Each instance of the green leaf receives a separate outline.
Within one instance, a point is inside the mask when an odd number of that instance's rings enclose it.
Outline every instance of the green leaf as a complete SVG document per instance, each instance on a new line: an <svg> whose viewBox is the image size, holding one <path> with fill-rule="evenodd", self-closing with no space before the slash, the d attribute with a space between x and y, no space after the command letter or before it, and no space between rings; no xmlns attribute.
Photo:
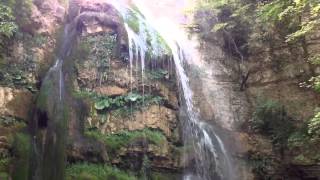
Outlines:
<svg viewBox="0 0 320 180"><path fill-rule="evenodd" d="M221 30L227 27L228 25L228 23L218 23L216 24L215 24L212 30L214 32L220 31Z"/></svg>
<svg viewBox="0 0 320 180"><path fill-rule="evenodd" d="M138 94L134 93L129 93L127 97L126 97L129 101L133 102L137 102L136 101L142 98L142 96Z"/></svg>
<svg viewBox="0 0 320 180"><path fill-rule="evenodd" d="M21 80L22 78L22 76L21 75L17 75L13 78L16 80Z"/></svg>
<svg viewBox="0 0 320 180"><path fill-rule="evenodd" d="M110 107L110 104L108 100L107 99L103 99L95 103L95 105L94 105L97 110L102 110L107 108Z"/></svg>

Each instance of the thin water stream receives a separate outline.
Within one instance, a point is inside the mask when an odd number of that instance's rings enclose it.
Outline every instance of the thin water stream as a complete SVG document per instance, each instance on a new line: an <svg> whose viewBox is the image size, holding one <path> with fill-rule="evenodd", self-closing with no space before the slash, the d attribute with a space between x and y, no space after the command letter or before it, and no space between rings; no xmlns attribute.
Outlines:
<svg viewBox="0 0 320 180"><path fill-rule="evenodd" d="M139 32L135 32L126 22L125 24L128 35L129 45L130 72L132 72L132 62L135 57L137 61L138 54L140 54L141 67L143 76L145 62L145 55L147 51L147 42L146 33L148 30L153 32L157 31L166 42L171 50L181 91L180 93L182 98L183 103L182 107L187 116L181 123L183 127L183 138L185 146L189 148L185 151L185 156L192 156L193 165L186 168L184 179L187 180L210 180L214 179L229 180L234 179L234 173L230 157L221 139L212 126L201 120L198 110L193 104L193 92L189 84L189 79L184 68L186 61L196 61L198 57L194 53L195 49L191 47L187 47L184 43L186 38L181 36L185 34L174 22L167 19L160 20L153 17L146 7L144 2L136 0L132 2L138 7L142 14L133 9L127 4L117 1L111 1L112 3L122 15L124 17L128 16L129 11L134 11L137 15L139 22ZM150 33L149 35L152 39L156 39L154 33ZM152 43L152 46L160 46L156 43ZM184 157L187 159L191 157Z"/></svg>

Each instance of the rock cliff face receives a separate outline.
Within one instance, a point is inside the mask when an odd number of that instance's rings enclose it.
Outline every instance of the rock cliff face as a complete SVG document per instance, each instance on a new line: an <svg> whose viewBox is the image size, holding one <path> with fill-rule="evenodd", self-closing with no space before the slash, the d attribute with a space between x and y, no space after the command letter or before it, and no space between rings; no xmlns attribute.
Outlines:
<svg viewBox="0 0 320 180"><path fill-rule="evenodd" d="M28 162L30 143L31 141L27 132L33 109L35 106L34 101L42 77L52 62L52 55L56 46L57 36L64 20L65 12L65 8L56 1L36 2L33 4L27 4L27 1L22 3L19 0L20 6L15 9L27 10L30 16L22 17L18 17L19 25L19 32L8 44L6 53L2 54L0 61L0 124L0 163L0 179L10 179L9 177L17 179L27 175L28 168ZM21 23L23 18L28 19L27 23Z"/></svg>
<svg viewBox="0 0 320 180"><path fill-rule="evenodd" d="M154 70L147 70L141 81L142 75L139 67L134 67L131 71L128 62L126 58L122 59L115 54L113 50L116 46L116 38L108 31L102 31L97 33L97 29L106 29L103 24L98 24L88 21L80 41L80 46L84 45L88 52L85 58L75 59L76 63L76 67L77 77L74 82L76 91L85 101L88 107L89 115L84 123L85 132L89 135L95 134L99 134L98 140L120 136L123 133L127 133L129 137L131 133L142 133L141 137L137 136L128 142L119 142L118 150L109 159L113 164L117 164L128 168L132 167L137 168L142 164L143 156L147 155L151 162L151 168L155 170L168 170L175 171L181 167L179 157L172 154L178 151L178 147L173 143L179 143L178 120L177 110L179 106L177 98L175 78L174 74L169 74L167 62L155 62L159 64ZM142 137L146 131L145 137L155 133L161 136L164 140L158 144ZM110 104L105 107L98 107L101 101ZM129 74L132 70L132 76Z"/></svg>
<svg viewBox="0 0 320 180"><path fill-rule="evenodd" d="M314 116L314 111L319 105L319 94L308 88L301 87L300 83L308 81L311 76L316 76L318 67L305 60L319 53L319 38L316 37L317 32L306 38L306 43L288 44L284 43L277 33L273 31L274 39L268 43L264 43L253 38L248 42L249 54L242 60L235 57L233 52L228 49L228 37L221 32L213 32L212 27L217 22L213 15L208 12L199 12L196 16L196 22L199 26L198 35L200 34L200 49L205 60L199 68L191 67L194 76L191 81L194 85L194 90L198 96L199 106L203 116L210 122L226 130L227 137L225 142L233 142L227 146L234 150L234 158L239 160L238 165L243 179L260 179L264 177L293 179L308 178L319 178L319 174L315 173L319 168L316 161L309 161L306 155L303 161L296 161L297 150L288 147L282 150L274 141L274 137L267 135L256 129L254 122L263 103L274 102L280 104L281 110L284 114L283 119L288 119L289 124L298 127L305 123ZM286 126L282 131L284 135L286 130L290 129L290 125L285 125L284 122L276 126ZM267 111L264 115L270 122L277 117L268 116ZM310 152L311 156L316 156L311 147ZM261 32L252 32L253 35ZM200 73L198 69L203 69ZM307 161L308 166L304 166ZM311 174L309 169L313 169Z"/></svg>
<svg viewBox="0 0 320 180"><path fill-rule="evenodd" d="M161 177L174 179L182 169L181 156L182 147L180 138L178 114L179 104L175 74L172 66L166 58L156 61L149 60L146 64L146 70L144 74L141 73L139 62L133 62L137 65L130 70L127 51L127 37L123 24L123 20L115 9L106 3L79 1L70 1L67 19L65 15L65 8L57 1L34 1L32 7L31 21L22 27L24 38L13 42L12 51L5 58L5 67L10 71L2 71L0 93L0 111L1 133L0 148L1 156L0 177L6 177L18 172L23 177L28 176L29 169L35 165L21 159L30 159L33 151L29 144L39 138L46 142L45 134L52 124L49 117L44 117L45 108L50 106L50 102L41 103L42 93L38 96L40 84L45 83L43 77L55 60L60 42L61 30L64 22L75 22L76 30L79 35L71 53L64 68L70 68L63 72L67 90L76 99L68 98L70 100L68 129L69 141L67 145L66 154L70 168L72 168L74 163L82 163L110 164L126 170L140 172L135 174L140 176ZM28 136L28 126L33 127L35 120L39 131L33 139ZM36 105L43 113L34 112ZM83 107L78 105L77 101L85 103ZM21 149L20 144L26 145L26 149ZM36 121L33 117L32 113L36 113ZM76 178L70 177L68 173L66 178ZM162 175L155 173L160 171Z"/></svg>

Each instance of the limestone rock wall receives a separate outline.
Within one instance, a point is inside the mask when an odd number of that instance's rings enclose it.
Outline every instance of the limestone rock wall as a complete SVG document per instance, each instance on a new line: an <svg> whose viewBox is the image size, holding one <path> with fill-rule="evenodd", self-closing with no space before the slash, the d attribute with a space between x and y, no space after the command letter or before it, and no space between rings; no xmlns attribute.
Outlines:
<svg viewBox="0 0 320 180"><path fill-rule="evenodd" d="M223 34L211 31L216 21L213 15L207 12L199 12L196 17L199 29L197 33L200 35L200 49L205 60L203 67L195 68L191 68L193 76L190 80L193 84L202 116L226 132L221 134L226 134L224 141L236 160L238 165L238 169L242 179L257 179L268 176L273 178L286 177L287 179L308 176L309 169L301 164L291 166L294 158L295 150L287 148L281 154L270 137L263 135L252 127L252 122L256 111L259 99L271 100L280 104L291 119L291 123L298 127L314 116L314 111L319 105L319 94L309 88L301 87L300 83L309 81L310 77L319 75L318 66L310 64L307 59L312 56L317 55L320 51L318 32L316 32L306 38L306 43L286 44L275 31L270 42L261 42L254 38L248 39L249 53L245 58L243 62L225 47L228 47L227 41L223 39ZM316 163L308 164L315 169L319 169ZM315 175L311 171L312 177L317 177L320 175ZM252 34L259 34L260 32L253 31Z"/></svg>
<svg viewBox="0 0 320 180"><path fill-rule="evenodd" d="M23 11L27 11L28 15L21 17L17 17L19 28L18 32L7 43L6 52L2 52L0 59L0 152L0 179L19 179L19 176L26 176L29 153L31 140L28 134L30 121L35 105L35 99L44 74L49 68L54 60L53 53L57 43L60 32L59 30L63 25L65 13L65 7L57 1L53 0L47 1L37 1L30 4L18 2L23 5L15 8Z"/></svg>
<svg viewBox="0 0 320 180"><path fill-rule="evenodd" d="M31 5L30 21L21 27L22 36L12 40L12 45L8 48L9 52L0 61L0 173L0 178L18 174L22 176L27 176L29 164L30 144L32 138L28 135L30 120L33 116L36 101L43 78L46 73L56 60L58 50L63 32L63 23L75 21L77 27L78 41L65 66L71 69L65 70L66 88L78 100L69 103L78 106L77 101L84 102L85 107L77 107L83 109L70 109L70 116L68 138L67 158L69 163L83 162L111 164L127 170L141 171L146 168L154 172L179 174L183 167L181 160L182 145L180 137L178 111L179 107L178 90L173 65L167 57L146 60L146 73L142 74L139 61L135 61L133 69L129 69L127 40L122 18L109 4L96 1L70 1L69 6L57 0L35 1ZM109 106L101 109L97 105L101 101L108 101ZM79 111L83 117L78 118L74 113ZM16 169L23 169L23 173L16 172ZM20 145L24 146L25 150L20 150Z"/></svg>

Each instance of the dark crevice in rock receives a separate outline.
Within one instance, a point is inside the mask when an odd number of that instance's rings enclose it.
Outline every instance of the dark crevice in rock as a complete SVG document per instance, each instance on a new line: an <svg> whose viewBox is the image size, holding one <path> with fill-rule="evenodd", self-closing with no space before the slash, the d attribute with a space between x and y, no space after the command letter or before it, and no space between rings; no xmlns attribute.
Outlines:
<svg viewBox="0 0 320 180"><path fill-rule="evenodd" d="M47 113L47 112L39 110L37 112L38 126L40 129L44 129L47 128L48 124L48 120L49 120Z"/></svg>

